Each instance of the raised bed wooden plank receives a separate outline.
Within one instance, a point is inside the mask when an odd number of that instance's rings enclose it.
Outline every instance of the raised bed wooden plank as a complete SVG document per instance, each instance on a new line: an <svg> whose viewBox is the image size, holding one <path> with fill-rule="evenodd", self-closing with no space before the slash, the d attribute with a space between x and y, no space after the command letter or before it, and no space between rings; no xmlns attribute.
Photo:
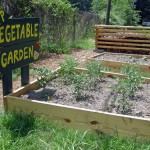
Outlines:
<svg viewBox="0 0 150 150"><path fill-rule="evenodd" d="M136 34L140 33L144 33L145 34L149 33L150 35L150 31L148 32L147 30L141 29L142 30L138 29L140 30L132 30L128 29L130 30L126 29L117 29L119 30L115 29L96 29L95 31L99 33L118 33L116 32L123 33L138 33Z"/></svg>
<svg viewBox="0 0 150 150"><path fill-rule="evenodd" d="M96 43L96 47L97 49L101 48L108 49L117 49L115 50L119 49L117 50L122 50L135 51L133 50L138 51L145 51L149 52L150 50L150 49L146 48L140 48L126 47L122 47L110 46L98 45L98 43Z"/></svg>
<svg viewBox="0 0 150 150"><path fill-rule="evenodd" d="M131 63L124 62L118 61L114 61L103 59L99 59L99 62L100 60L102 66L107 66L109 68L117 70L117 71L121 69L123 65L128 66L133 64ZM115 53L111 53L106 52L99 54L92 57L90 57L89 56L88 61L92 61L96 59L98 57L102 56L106 54L109 54L113 56L114 58L115 56L115 55L130 56L137 58L143 58L143 55L134 54L129 54ZM150 73L150 66L148 65L144 65L140 64L138 65L141 71L145 73ZM144 55L145 56L150 59L150 55Z"/></svg>
<svg viewBox="0 0 150 150"><path fill-rule="evenodd" d="M141 118L115 114L96 111L85 109L78 108L62 105L44 102L42 102L34 100L28 100L15 97L11 96L7 96L6 98L5 96L5 101L7 101L7 107L11 110L22 111L28 113L34 112L34 114L39 116L44 115L48 119L52 120L63 121L66 126L68 127L86 131L88 130L100 132L109 134L113 134L118 133L118 135L122 136L131 137L139 137L143 139L150 139L150 119L147 119Z"/></svg>
<svg viewBox="0 0 150 150"><path fill-rule="evenodd" d="M121 46L134 47L144 47L149 48L150 46L150 44L142 44L132 43L118 42L110 42L100 41L95 42L98 44L107 45L117 46Z"/></svg>
<svg viewBox="0 0 150 150"><path fill-rule="evenodd" d="M108 35L109 36L112 36L112 39L114 37L121 38L140 38L138 37L143 38L150 39L150 34L127 34L121 33L123 34L117 33L99 33L98 32L97 37L104 37L104 35L106 39ZM131 39L131 40L132 40L133 39Z"/></svg>
<svg viewBox="0 0 150 150"><path fill-rule="evenodd" d="M108 28L106 29L113 28L117 28L115 29L122 28L130 29L137 30L142 29L146 29L150 30L150 27L136 26L125 26L111 25L97 25L94 27L99 28Z"/></svg>
<svg viewBox="0 0 150 150"><path fill-rule="evenodd" d="M117 39L109 38L105 38L98 37L96 38L96 42L99 41L109 41L120 42L124 42L128 43L126 42L131 43L150 43L150 40L145 40L147 39L144 40L132 39L133 40L129 39Z"/></svg>

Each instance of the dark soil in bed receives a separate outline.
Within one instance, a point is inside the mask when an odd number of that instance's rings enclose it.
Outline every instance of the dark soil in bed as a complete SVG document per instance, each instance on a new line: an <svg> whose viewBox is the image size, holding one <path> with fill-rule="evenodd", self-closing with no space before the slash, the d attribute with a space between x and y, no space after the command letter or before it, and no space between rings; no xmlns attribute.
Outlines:
<svg viewBox="0 0 150 150"><path fill-rule="evenodd" d="M117 101L115 103L115 108L112 104L113 100L115 100L117 96L119 99L119 94L115 91L113 91L111 87L117 86L117 81L111 78L107 78L102 81L103 82L98 82L97 85L94 90L84 90L82 94L84 95L78 100L76 100L72 94L72 87L61 83L59 79L55 79L51 81L50 81L43 94L43 89L41 88L37 90L31 90L25 95L23 95L20 97L34 100L45 101L52 103L56 103L66 105L83 108L101 111L117 113L121 113L119 108L121 107ZM129 98L128 100L132 105L132 106L131 110L126 113L129 115L143 117L150 117L150 84L145 84L141 87L140 87L134 98Z"/></svg>
<svg viewBox="0 0 150 150"><path fill-rule="evenodd" d="M132 56L126 55L121 54L123 55L112 54L112 55L109 53L105 53L107 54L100 55L96 57L95 58L95 59L100 60L106 60L115 61L124 62L128 62L137 64L150 65L150 58L147 58L147 57L143 55L143 57L141 58L137 58Z"/></svg>

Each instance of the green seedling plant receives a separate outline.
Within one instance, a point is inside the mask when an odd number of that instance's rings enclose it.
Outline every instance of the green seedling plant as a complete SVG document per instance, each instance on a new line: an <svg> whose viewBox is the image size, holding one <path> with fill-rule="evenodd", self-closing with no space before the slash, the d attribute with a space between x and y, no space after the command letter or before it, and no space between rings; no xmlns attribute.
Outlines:
<svg viewBox="0 0 150 150"><path fill-rule="evenodd" d="M137 64L133 64L135 65L124 66L122 70L122 73L125 75L126 79L126 85L128 89L128 95L132 97L135 97L136 91L138 91L139 87L142 85L143 81L142 74L141 76L140 70Z"/></svg>
<svg viewBox="0 0 150 150"><path fill-rule="evenodd" d="M90 88L96 87L96 82L103 81L103 75L104 75L102 71L105 69L103 68L98 60L95 60L91 62L86 65L87 71L88 81L90 85Z"/></svg>
<svg viewBox="0 0 150 150"><path fill-rule="evenodd" d="M54 77L54 73L50 70L44 67L45 68L36 68L37 76L38 74L39 78L37 78L38 82L38 87L43 88L43 94L45 94L45 90L46 86L48 83L50 79Z"/></svg>
<svg viewBox="0 0 150 150"><path fill-rule="evenodd" d="M83 91L86 87L87 79L87 75L85 74L74 74L74 75L71 82L72 89L72 93L76 100L82 99L81 98L83 95Z"/></svg>
<svg viewBox="0 0 150 150"><path fill-rule="evenodd" d="M87 80L86 75L87 74L79 74L75 71L75 67L79 66L78 65L78 64L74 58L69 56L65 56L65 60L64 62L60 64L61 70L58 75L58 76L64 84L70 85L71 87L72 93L76 100L80 99L82 96L83 95L82 92L84 90L86 81Z"/></svg>
<svg viewBox="0 0 150 150"><path fill-rule="evenodd" d="M69 56L65 56L65 61L64 62L60 64L61 70L59 74L58 75L59 78L66 84L71 84L71 81L74 76L76 73L75 74L75 69L74 68L78 66L78 64L75 59L75 58Z"/></svg>
<svg viewBox="0 0 150 150"><path fill-rule="evenodd" d="M118 97L119 97L117 101L118 101L119 106L118 107L119 111L123 114L126 114L128 111L129 113L129 111L132 107L132 106L128 101L128 86L127 81L128 80L124 79L117 78L116 82L117 80L117 86L112 88L114 89L113 90L117 91L118 93ZM114 102L116 101L115 99Z"/></svg>
<svg viewBox="0 0 150 150"><path fill-rule="evenodd" d="M119 107L120 111L124 114L125 114L131 110L132 106L128 101L129 97L133 97L134 98L136 94L136 93L141 85L142 85L143 81L142 76L141 76L138 68L137 65L132 65L128 66L124 66L122 70L122 71L124 74L125 75L125 79L123 79L117 78L117 84L118 86L112 88L115 90L119 93L119 101L118 99Z"/></svg>

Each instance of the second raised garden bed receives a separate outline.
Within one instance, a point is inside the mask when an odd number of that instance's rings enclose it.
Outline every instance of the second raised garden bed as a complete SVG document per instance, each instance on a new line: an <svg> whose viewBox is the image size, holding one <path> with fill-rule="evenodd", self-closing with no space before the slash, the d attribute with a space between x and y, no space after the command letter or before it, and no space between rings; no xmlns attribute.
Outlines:
<svg viewBox="0 0 150 150"><path fill-rule="evenodd" d="M117 71L121 71L119 70L124 66L135 64L137 64L140 70L144 73L150 74L150 55L146 55L130 54L117 53L103 52L105 53L98 54L92 57L88 58L88 60L92 60L90 61L96 60L100 61L102 66L105 66L111 69L113 69Z"/></svg>

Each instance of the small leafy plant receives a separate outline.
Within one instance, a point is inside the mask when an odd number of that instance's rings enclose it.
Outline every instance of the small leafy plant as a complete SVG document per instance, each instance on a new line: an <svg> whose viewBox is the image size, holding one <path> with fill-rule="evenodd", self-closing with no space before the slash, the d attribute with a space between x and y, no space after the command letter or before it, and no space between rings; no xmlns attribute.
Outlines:
<svg viewBox="0 0 150 150"><path fill-rule="evenodd" d="M125 79L123 79L117 78L116 82L117 81L118 82L116 87L113 87L114 90L118 92L118 97L117 97L118 99L114 101L117 101L119 105L118 108L121 113L126 114L131 109L131 105L128 101L128 93L129 91L127 82L129 82Z"/></svg>
<svg viewBox="0 0 150 150"><path fill-rule="evenodd" d="M74 96L76 99L77 100L78 100L82 97L83 93L82 93L86 86L87 77L86 74L75 74L72 79L72 83L71 84L73 88L73 92L72 92Z"/></svg>
<svg viewBox="0 0 150 150"><path fill-rule="evenodd" d="M76 66L77 68L78 64L74 58L69 56L65 56L65 62L60 64L61 68L61 70L59 74L58 75L58 76L61 80L65 84L71 85L72 89L72 93L73 95L76 99L80 99L82 96L82 91L84 90L85 86L86 79L87 79L85 74L80 74L76 73L75 68Z"/></svg>
<svg viewBox="0 0 150 150"><path fill-rule="evenodd" d="M61 78L64 83L69 84L70 84L72 79L76 73L75 74L75 69L74 68L78 66L78 64L74 58L69 56L65 56L65 61L64 62L60 64L61 70L62 71L58 74L59 78Z"/></svg>
<svg viewBox="0 0 150 150"><path fill-rule="evenodd" d="M129 97L135 97L135 95L139 88L143 82L143 80L138 68L137 65L132 65L128 66L124 66L123 70L121 71L124 73L125 77L125 79L123 79L117 78L117 82L118 82L116 87L114 87L112 88L118 92L119 100L118 99L119 106L119 110L124 114L130 111L132 105L128 102Z"/></svg>
<svg viewBox="0 0 150 150"><path fill-rule="evenodd" d="M103 74L102 70L105 69L99 64L101 63L97 60L95 60L91 62L86 65L87 71L88 81L90 85L90 88L94 87L95 89L96 83L96 82L104 80L103 79Z"/></svg>
<svg viewBox="0 0 150 150"><path fill-rule="evenodd" d="M134 64L135 65L125 66L123 67L122 71L126 78L126 86L128 90L128 95L134 97L136 92L139 88L143 82L142 76L138 67L138 65Z"/></svg>
<svg viewBox="0 0 150 150"><path fill-rule="evenodd" d="M46 85L47 85L49 80L54 77L54 73L50 70L44 67L45 68L36 68L36 73L37 71L38 76L40 76L40 78L37 78L38 82L38 86L43 88L43 93L44 95Z"/></svg>

